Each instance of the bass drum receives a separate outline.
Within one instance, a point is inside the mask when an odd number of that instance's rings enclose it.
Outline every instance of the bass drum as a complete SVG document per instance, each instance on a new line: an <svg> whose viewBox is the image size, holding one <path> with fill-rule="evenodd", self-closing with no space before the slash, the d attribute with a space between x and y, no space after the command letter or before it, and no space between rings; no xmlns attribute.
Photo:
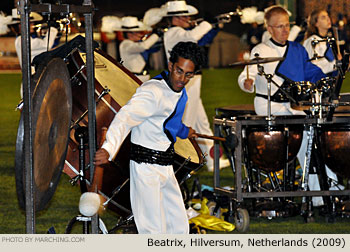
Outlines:
<svg viewBox="0 0 350 252"><path fill-rule="evenodd" d="M94 54L95 68L95 89L96 109L96 126L97 142L100 143L103 137L103 129L108 127L116 114L122 106L124 106L136 91L137 87L141 86L141 81L119 63L109 56L99 50L95 50ZM86 94L87 90L85 64L85 54L77 52L79 51L74 49L66 59L71 78L73 102L72 121L75 122L71 128L68 150L64 170L70 177L74 177L78 175L79 171L79 156L78 143L74 137L75 129L88 126L87 109L87 101ZM114 160L108 164L103 166L102 172L95 174L94 181L100 181L97 185L98 192L109 201L108 208L125 217L130 215L131 211L129 195L129 184L130 134L122 145L120 150ZM176 155L175 159L174 168L179 183L189 176L191 172L203 166L203 156L196 142L188 139L178 139L175 145L175 151ZM91 186L87 189L94 192L95 186ZM109 91L99 99L99 97L105 90ZM88 152L84 162L89 163ZM116 197L111 198L114 192L118 192Z"/></svg>
<svg viewBox="0 0 350 252"><path fill-rule="evenodd" d="M303 134L303 125L271 126L269 130L266 125L260 125L258 126L250 126L246 128L247 136L247 144L248 158L252 163L253 167L258 168L267 172L274 172L283 169L285 164L287 147L288 145L288 163L293 161L296 157L301 145ZM286 133L288 128L288 134Z"/></svg>
<svg viewBox="0 0 350 252"><path fill-rule="evenodd" d="M349 167L350 161L350 154L349 156L350 148L350 124L330 124L328 125L321 125L320 127L319 138L321 147L321 151L325 164L334 172L338 175L342 176L346 178L350 178L350 171Z"/></svg>

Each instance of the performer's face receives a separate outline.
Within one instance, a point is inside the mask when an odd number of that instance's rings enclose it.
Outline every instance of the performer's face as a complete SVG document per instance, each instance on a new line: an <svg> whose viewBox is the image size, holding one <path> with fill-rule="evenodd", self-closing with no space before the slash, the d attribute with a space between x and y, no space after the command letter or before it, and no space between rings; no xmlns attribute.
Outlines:
<svg viewBox="0 0 350 252"><path fill-rule="evenodd" d="M177 91L178 92L182 90L189 81L194 75L195 71L195 65L191 60L180 57L176 63L169 62L168 66L169 74L169 80L172 86L173 90Z"/></svg>
<svg viewBox="0 0 350 252"><path fill-rule="evenodd" d="M172 24L176 26L179 26L183 28L188 28L192 25L190 23L191 17L189 16L174 16L172 20Z"/></svg>
<svg viewBox="0 0 350 252"><path fill-rule="evenodd" d="M325 11L321 11L318 16L317 19L317 21L315 25L319 31L322 30L322 31L325 30L327 31L331 26L331 21L329 17L327 12Z"/></svg>
<svg viewBox="0 0 350 252"><path fill-rule="evenodd" d="M288 39L289 34L290 30L289 16L285 14L276 14L272 16L271 15L270 21L269 19L267 25L268 23L267 29L271 35L272 39L281 44L285 44Z"/></svg>

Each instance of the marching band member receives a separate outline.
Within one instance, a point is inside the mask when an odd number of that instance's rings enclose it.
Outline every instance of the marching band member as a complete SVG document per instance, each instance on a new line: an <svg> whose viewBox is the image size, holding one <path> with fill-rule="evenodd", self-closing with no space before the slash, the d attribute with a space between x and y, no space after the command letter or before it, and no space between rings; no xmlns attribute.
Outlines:
<svg viewBox="0 0 350 252"><path fill-rule="evenodd" d="M203 21L191 30L191 16L197 14L198 10L194 7L186 4L186 1L168 1L165 6L166 10L165 17L170 17L171 27L164 34L164 46L167 59L169 59L169 53L175 44L181 41L189 41L197 43L204 36L213 29L212 25L206 21ZM209 135L213 135L200 95L202 74L197 73L189 82L186 88L188 95L188 101L184 115L184 123L191 126L198 132ZM208 154L206 158L207 163L206 164L209 171L213 171L213 164L214 166L213 158L209 155L210 150L213 145L212 141L201 139L198 143L203 153ZM225 160L220 160L220 167L224 167L229 166L229 162L226 158Z"/></svg>
<svg viewBox="0 0 350 252"><path fill-rule="evenodd" d="M35 22L39 22L43 20L43 17L39 14L35 12L30 12L30 39L31 59L31 63L36 56L52 48L54 44L58 34L58 30L54 27L50 27L50 31L47 32L44 37L41 37L36 33L34 28ZM20 66L22 67L22 62L21 39L21 34L15 38L15 46ZM17 9L12 9L12 22L8 25L15 25L20 24L20 17L17 13ZM21 82L20 92L22 98L23 95L23 84ZM36 70L32 67L32 74Z"/></svg>
<svg viewBox="0 0 350 252"><path fill-rule="evenodd" d="M328 37L328 33L331 26L331 22L330 18L328 14L325 10L319 10L311 12L309 19L308 29L306 33L306 39L303 44L303 45L308 53L310 59L314 59L311 62L321 68L324 73L329 73L335 70L336 59L327 41L318 42ZM341 59L341 55L339 53L338 57L339 61Z"/></svg>
<svg viewBox="0 0 350 252"><path fill-rule="evenodd" d="M288 12L282 7L278 6L274 6L265 13L265 19L269 33L271 34L271 38L267 42L263 42L253 48L250 55L252 59L257 55L262 58L271 57L286 57L280 62L274 62L263 64L265 73L274 75L272 80L280 86L285 82L310 81L314 83L318 80L326 76L319 68L310 62L305 48L298 43L294 42L288 41L289 32L290 28ZM265 77L258 75L258 70L257 65L246 66L239 76L238 83L241 89L246 92L253 93L255 88L256 96L254 100L254 104L255 110L258 115L267 115L267 81ZM271 85L271 113L274 115L291 115L304 114L304 112L292 109L289 99L281 92L276 90L278 89L275 85ZM249 80L247 77L246 67L249 71Z"/></svg>
<svg viewBox="0 0 350 252"><path fill-rule="evenodd" d="M332 50L328 44L328 42L323 40L328 36L331 26L331 22L330 18L328 14L325 10L316 10L311 13L309 17L308 29L306 33L306 39L303 44L308 53L312 63L316 65L321 68L324 73L335 73L336 65L336 60ZM338 180L337 175L330 170L326 164L326 173L328 177L332 180L330 190L344 189L343 185L338 185ZM317 174L309 174L309 186L310 190L320 190L319 180ZM320 206L324 205L322 197L312 197L313 206ZM340 53L338 57L340 61L342 57ZM322 40L322 42L317 42Z"/></svg>
<svg viewBox="0 0 350 252"><path fill-rule="evenodd" d="M280 87L289 83L300 81L310 81L314 84L318 80L326 76L320 68L310 62L307 52L303 46L296 42L288 41L290 26L288 13L282 6L272 6L265 14L265 20L268 30L271 35L270 40L263 42L252 49L251 55L252 59L256 55L263 58L268 57L284 57L284 60L263 64L264 72L272 75L272 80ZM259 115L267 115L267 90L268 84L265 76L259 75L257 65L250 65L245 67L244 71L239 75L238 84L242 90L249 93L253 93L255 88L256 95L254 101L255 112ZM279 90L276 86L271 84L271 115L306 115L303 111L296 110L291 108L291 103L284 93ZM307 142L307 132L304 130L302 143L298 153L297 157L302 168L304 168L304 164L306 156ZM247 67L249 71L249 78L247 78Z"/></svg>
<svg viewBox="0 0 350 252"><path fill-rule="evenodd" d="M172 165L174 154L173 147L177 136L184 139L188 137L196 137L195 131L191 128L182 123L182 116L186 105L187 97L185 86L203 64L204 56L197 44L190 42L181 42L174 46L171 52L168 67L168 72L164 72L140 86L129 101L115 116L106 134L106 140L102 146L96 153L94 160L95 165L100 165L112 160L118 151L124 140L131 130L130 190L131 206L137 228L139 233L150 233L154 234L165 233L180 233L185 234L189 233L189 223L180 188L174 174Z"/></svg>
<svg viewBox="0 0 350 252"><path fill-rule="evenodd" d="M146 68L147 65L146 60L148 59L149 49L156 44L160 37L155 33L154 33L147 37L145 36L146 32L151 32L152 28L147 26L142 22L135 17L130 16L122 17L120 30L124 32L125 38L120 44L119 48L120 56L124 66L129 70L135 74L143 83L151 78Z"/></svg>

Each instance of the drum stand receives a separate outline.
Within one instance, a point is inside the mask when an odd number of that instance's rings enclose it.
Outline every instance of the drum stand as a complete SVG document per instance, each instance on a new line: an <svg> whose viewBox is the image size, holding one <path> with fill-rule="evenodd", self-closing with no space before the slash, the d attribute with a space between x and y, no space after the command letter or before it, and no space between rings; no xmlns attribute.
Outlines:
<svg viewBox="0 0 350 252"><path fill-rule="evenodd" d="M271 121L275 118L272 116L271 107L271 84L274 84L288 99L293 102L296 102L293 97L289 96L291 95L283 89L272 79L274 75L270 74L266 74L264 71L264 69L263 65L257 63L258 73L260 76L264 76L267 81L267 92L268 96L267 111L267 116L266 120L270 123L268 124L271 125Z"/></svg>
<svg viewBox="0 0 350 252"><path fill-rule="evenodd" d="M88 131L87 127L83 127L79 126L78 127L75 131L74 136L76 140L79 144L78 149L79 147L79 174L73 178L70 181L72 185L75 185L79 180L80 188L82 194L88 191L87 188L86 180L85 175L85 153L86 145L88 141ZM85 216L79 215L73 218L69 223L66 228L65 234L66 233L70 233L75 222L82 222L83 226L83 234L89 234L89 227L92 219L93 218Z"/></svg>

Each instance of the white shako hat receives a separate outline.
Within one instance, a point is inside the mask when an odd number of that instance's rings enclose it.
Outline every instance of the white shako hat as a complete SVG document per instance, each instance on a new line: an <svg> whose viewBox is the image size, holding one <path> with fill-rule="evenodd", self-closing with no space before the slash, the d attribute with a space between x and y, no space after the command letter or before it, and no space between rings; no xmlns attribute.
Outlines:
<svg viewBox="0 0 350 252"><path fill-rule="evenodd" d="M176 16L187 16L194 15L198 14L198 10L193 6L189 5L186 4L186 1L168 1L166 4L166 9L167 11L165 16L167 17Z"/></svg>
<svg viewBox="0 0 350 252"><path fill-rule="evenodd" d="M17 8L13 8L15 9L12 9L12 21L8 24L15 24L20 23L20 14L19 16ZM35 12L31 12L30 15L30 22L35 22L42 21L43 19L43 17L39 14Z"/></svg>

